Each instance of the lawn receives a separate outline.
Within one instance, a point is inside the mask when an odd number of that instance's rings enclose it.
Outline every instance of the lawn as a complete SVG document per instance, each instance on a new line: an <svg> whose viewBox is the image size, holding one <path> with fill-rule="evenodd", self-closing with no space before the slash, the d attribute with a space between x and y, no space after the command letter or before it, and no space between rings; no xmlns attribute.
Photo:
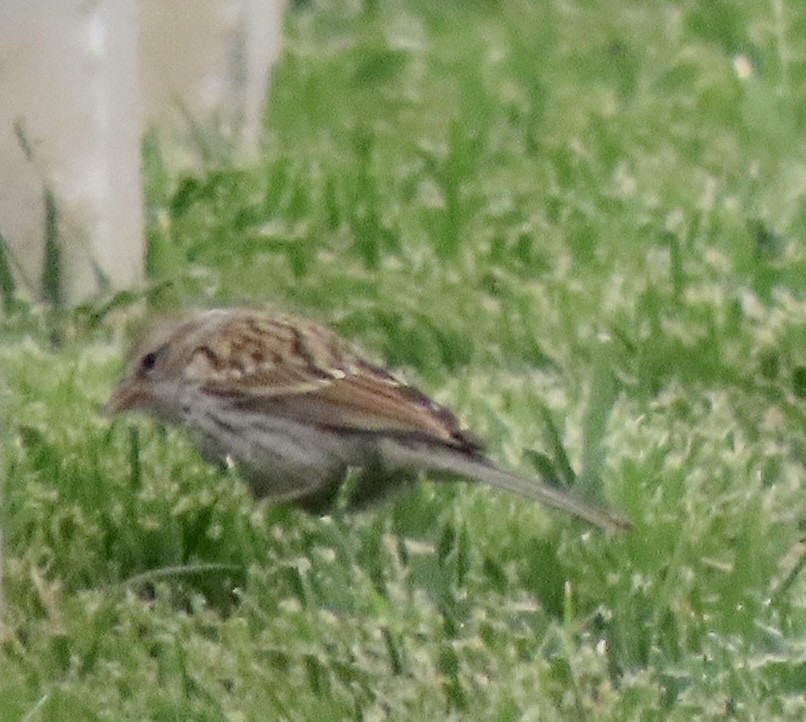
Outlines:
<svg viewBox="0 0 806 722"><path fill-rule="evenodd" d="M202 170L180 172L154 138L145 143L149 246L147 286L69 310L30 306L1 278L6 314L0 324L4 463L5 618L0 629L0 721L101 720L804 720L806 712L806 285L806 8L793 1L629 0L314 0L296 3L287 17L287 50L274 75L264 157L238 165L214 137L198 136ZM322 320L462 415L502 465L530 474L552 466L567 484L624 512L635 525L626 535L607 535L518 498L471 485L428 482L363 513L317 518L255 502L234 474L207 466L180 433L137 418L105 419L98 412L120 372L127 346L146 312L242 302L273 306Z"/></svg>

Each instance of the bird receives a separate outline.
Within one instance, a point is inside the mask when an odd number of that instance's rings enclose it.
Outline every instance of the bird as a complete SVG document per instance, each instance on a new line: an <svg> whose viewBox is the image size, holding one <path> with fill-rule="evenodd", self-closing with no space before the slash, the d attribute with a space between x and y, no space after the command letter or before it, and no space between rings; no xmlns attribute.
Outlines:
<svg viewBox="0 0 806 722"><path fill-rule="evenodd" d="M486 455L482 442L452 411L367 358L331 329L307 319L266 310L237 307L193 311L156 322L131 350L122 378L103 408L107 417L130 411L144 413L163 423L184 429L207 461L234 467L256 496L274 503L288 503L318 515L333 509L348 479L353 479L349 507L359 508L424 475L434 479L473 481L524 497L584 520L604 530L619 532L632 528L630 522L619 513L586 501L556 486L503 469Z"/></svg>

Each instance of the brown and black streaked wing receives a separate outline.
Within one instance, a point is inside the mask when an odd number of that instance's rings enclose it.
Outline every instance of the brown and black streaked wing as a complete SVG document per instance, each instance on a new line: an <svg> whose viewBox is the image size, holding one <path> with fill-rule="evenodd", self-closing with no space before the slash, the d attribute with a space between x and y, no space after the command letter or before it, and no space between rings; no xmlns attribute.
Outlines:
<svg viewBox="0 0 806 722"><path fill-rule="evenodd" d="M280 415L295 421L343 431L408 435L470 452L480 452L482 445L453 413L433 401L417 389L399 380L383 369L368 363L332 332L313 324L274 318L248 316L233 319L194 350L187 368L188 375L201 381L205 392L227 399L240 408Z"/></svg>

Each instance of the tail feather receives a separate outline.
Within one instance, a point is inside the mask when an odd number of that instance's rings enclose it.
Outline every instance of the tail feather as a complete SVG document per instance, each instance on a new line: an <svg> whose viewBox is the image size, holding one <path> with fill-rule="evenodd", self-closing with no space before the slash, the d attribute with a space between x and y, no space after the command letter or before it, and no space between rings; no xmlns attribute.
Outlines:
<svg viewBox="0 0 806 722"><path fill-rule="evenodd" d="M423 448L393 442L384 446L383 452L385 459L391 466L418 468L455 477L469 479L531 499L551 508L573 515L607 531L624 532L632 529L632 524L624 517L618 513L582 500L565 491L547 484L537 479L524 477L501 469L482 457L477 458L446 448L428 446Z"/></svg>

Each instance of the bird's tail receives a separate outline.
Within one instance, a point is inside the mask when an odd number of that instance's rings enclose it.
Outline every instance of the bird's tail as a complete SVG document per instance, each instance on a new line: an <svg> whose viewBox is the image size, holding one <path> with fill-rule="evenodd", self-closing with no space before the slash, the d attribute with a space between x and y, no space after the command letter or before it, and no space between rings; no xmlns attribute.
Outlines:
<svg viewBox="0 0 806 722"><path fill-rule="evenodd" d="M423 446L392 442L383 448L384 458L390 466L424 468L441 475L469 479L531 499L551 508L556 509L582 519L606 531L623 532L630 530L633 526L626 518L617 512L584 501L563 490L547 484L537 479L524 477L501 469L482 457L476 457L444 447Z"/></svg>

